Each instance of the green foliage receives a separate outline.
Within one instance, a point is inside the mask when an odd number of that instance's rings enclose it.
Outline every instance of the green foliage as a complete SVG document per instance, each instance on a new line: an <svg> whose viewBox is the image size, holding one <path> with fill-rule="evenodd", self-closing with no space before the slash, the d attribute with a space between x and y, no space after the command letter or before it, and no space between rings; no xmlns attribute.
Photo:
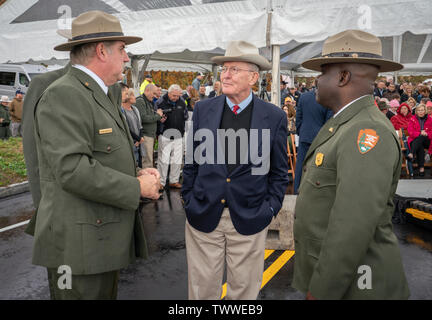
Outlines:
<svg viewBox="0 0 432 320"><path fill-rule="evenodd" d="M2 187L15 183L21 182L26 180L27 176L26 168L22 148L22 138L10 138L7 140L0 140L0 187Z"/></svg>

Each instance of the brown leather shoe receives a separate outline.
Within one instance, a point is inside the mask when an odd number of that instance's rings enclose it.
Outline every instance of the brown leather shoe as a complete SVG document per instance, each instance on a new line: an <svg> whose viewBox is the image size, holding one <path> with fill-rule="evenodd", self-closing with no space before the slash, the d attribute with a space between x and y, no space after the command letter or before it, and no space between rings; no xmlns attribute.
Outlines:
<svg viewBox="0 0 432 320"><path fill-rule="evenodd" d="M181 184L177 182L178 183L171 183L170 182L169 187L177 189L181 189L182 187L182 185Z"/></svg>

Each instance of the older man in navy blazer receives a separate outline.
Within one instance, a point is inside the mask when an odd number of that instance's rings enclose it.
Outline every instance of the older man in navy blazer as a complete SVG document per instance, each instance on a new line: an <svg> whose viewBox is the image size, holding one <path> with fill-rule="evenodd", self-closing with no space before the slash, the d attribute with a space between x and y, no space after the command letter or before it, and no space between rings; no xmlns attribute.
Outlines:
<svg viewBox="0 0 432 320"><path fill-rule="evenodd" d="M299 144L295 171L294 188L294 193L297 194L302 175L302 167L303 161L312 142L326 121L333 116L333 112L331 110L324 107L317 102L315 92L306 92L301 95L297 104L296 117L296 129L299 136Z"/></svg>
<svg viewBox="0 0 432 320"><path fill-rule="evenodd" d="M182 193L187 218L186 227L186 242L188 269L189 299L220 299L222 291L222 282L225 260L227 264L227 288L226 299L256 299L261 286L264 263L264 248L268 225L281 208L288 182L287 143L287 119L283 111L277 107L261 100L252 94L252 87L258 79L258 71L270 69L270 64L264 57L260 56L256 47L244 41L233 41L228 45L225 56L215 57L212 61L223 65L221 69L221 78L223 95L197 103L193 115L193 135L188 137L188 158L183 172L184 178Z"/></svg>

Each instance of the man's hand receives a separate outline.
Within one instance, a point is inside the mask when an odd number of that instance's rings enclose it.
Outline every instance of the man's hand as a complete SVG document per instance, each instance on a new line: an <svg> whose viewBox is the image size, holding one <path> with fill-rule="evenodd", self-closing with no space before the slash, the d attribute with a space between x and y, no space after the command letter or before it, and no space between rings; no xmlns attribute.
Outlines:
<svg viewBox="0 0 432 320"><path fill-rule="evenodd" d="M2 123L4 119L2 118L0 118L0 123Z"/></svg>
<svg viewBox="0 0 432 320"><path fill-rule="evenodd" d="M160 180L160 174L157 169L153 168L146 168L141 170L140 170L137 175L140 176L149 174L155 176L158 181Z"/></svg>
<svg viewBox="0 0 432 320"><path fill-rule="evenodd" d="M421 135L426 136L427 136L427 132L425 130L421 130Z"/></svg>
<svg viewBox="0 0 432 320"><path fill-rule="evenodd" d="M141 197L148 198L156 200L160 198L159 189L159 181L154 175L150 174L144 174L137 177L139 181L140 185L140 193Z"/></svg>
<svg viewBox="0 0 432 320"><path fill-rule="evenodd" d="M156 113L162 117L163 116L163 112L162 109L157 109Z"/></svg>
<svg viewBox="0 0 432 320"><path fill-rule="evenodd" d="M167 117L166 116L162 116L162 117L160 121L162 123L164 123L166 121Z"/></svg>

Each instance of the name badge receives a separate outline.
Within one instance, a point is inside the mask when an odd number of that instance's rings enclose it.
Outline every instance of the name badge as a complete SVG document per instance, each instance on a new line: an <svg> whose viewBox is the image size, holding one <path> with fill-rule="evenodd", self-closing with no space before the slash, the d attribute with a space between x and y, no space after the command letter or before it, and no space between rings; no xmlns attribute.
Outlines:
<svg viewBox="0 0 432 320"><path fill-rule="evenodd" d="M100 129L99 132L100 135L105 134L112 133L112 128L107 128L105 129Z"/></svg>

